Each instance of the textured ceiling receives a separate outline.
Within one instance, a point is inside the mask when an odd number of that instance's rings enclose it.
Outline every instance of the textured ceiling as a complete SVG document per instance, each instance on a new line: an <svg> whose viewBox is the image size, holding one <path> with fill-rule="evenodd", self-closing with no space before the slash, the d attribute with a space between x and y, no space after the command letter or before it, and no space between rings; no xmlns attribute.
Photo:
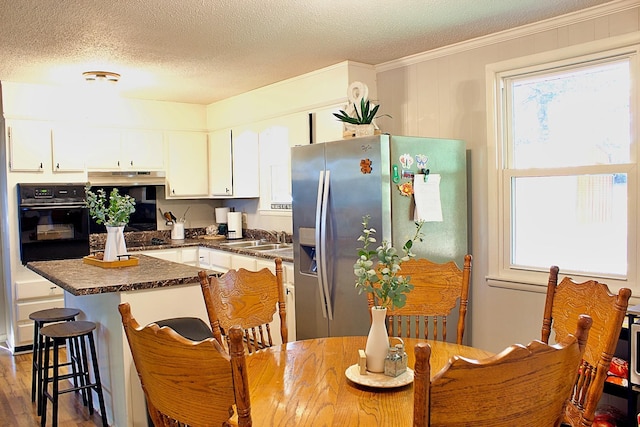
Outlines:
<svg viewBox="0 0 640 427"><path fill-rule="evenodd" d="M124 97L206 104L298 75L348 60L375 65L424 51L605 3L610 0L102 0L0 0L0 81L65 85L82 84L81 72L91 70L115 71L123 75L118 87Z"/></svg>

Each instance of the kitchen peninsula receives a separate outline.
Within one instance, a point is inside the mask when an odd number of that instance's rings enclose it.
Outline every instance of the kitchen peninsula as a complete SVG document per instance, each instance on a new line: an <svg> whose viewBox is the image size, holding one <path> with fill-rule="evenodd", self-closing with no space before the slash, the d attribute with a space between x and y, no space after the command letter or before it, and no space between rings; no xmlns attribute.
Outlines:
<svg viewBox="0 0 640 427"><path fill-rule="evenodd" d="M28 263L27 267L65 290L65 306L78 308L82 311L78 319L97 322L96 341L108 421L110 426L147 426L144 397L132 359L117 307L121 302L129 302L136 318L142 325L162 319L176 317L199 317L209 323L198 279L200 268L137 254L139 265L121 268L103 268L83 263L83 259L71 259L55 261L36 261Z"/></svg>

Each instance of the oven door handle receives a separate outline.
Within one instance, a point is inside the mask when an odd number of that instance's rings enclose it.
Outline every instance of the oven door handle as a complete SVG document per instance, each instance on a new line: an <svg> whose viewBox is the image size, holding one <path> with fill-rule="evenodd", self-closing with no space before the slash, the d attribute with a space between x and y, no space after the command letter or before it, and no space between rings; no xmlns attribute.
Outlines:
<svg viewBox="0 0 640 427"><path fill-rule="evenodd" d="M41 205L21 205L19 209L26 210L24 209L39 210L53 209L64 208L84 208L88 207L84 204L71 204L57 203L59 204Z"/></svg>

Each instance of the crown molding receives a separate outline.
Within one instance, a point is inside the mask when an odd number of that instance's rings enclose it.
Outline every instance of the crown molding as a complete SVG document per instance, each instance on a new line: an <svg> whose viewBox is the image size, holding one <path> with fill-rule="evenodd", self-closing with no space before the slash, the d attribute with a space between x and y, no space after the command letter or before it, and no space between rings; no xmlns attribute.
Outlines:
<svg viewBox="0 0 640 427"><path fill-rule="evenodd" d="M617 0L608 3L530 24L502 31L488 35L431 50L375 65L376 73L387 71L412 65L422 62L456 54L475 49L559 28L631 9L640 7L640 0Z"/></svg>

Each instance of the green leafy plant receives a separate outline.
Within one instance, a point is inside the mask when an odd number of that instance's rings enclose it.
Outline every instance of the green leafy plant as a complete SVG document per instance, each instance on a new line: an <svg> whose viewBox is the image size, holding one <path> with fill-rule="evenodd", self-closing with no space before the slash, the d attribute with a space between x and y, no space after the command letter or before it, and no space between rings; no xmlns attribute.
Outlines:
<svg viewBox="0 0 640 427"><path fill-rule="evenodd" d="M376 230L369 227L370 215L365 215L362 222L363 230L358 240L363 242L362 248L358 248L358 258L354 266L354 273L357 278L355 285L359 293L367 292L373 294L374 305L378 307L395 308L402 308L406 303L407 294L414 288L410 281L410 276L403 276L399 274L402 262L416 256L411 250L415 241L422 241L423 236L422 229L424 221L415 221L416 230L414 236L405 242L402 249L403 255L401 256L393 245L385 240L374 250L369 249L370 244L376 242L375 235Z"/></svg>
<svg viewBox="0 0 640 427"><path fill-rule="evenodd" d="M109 201L107 206L107 195L103 188L97 190L95 193L90 190L91 186L87 185L85 188L87 207L88 206L91 217L95 219L98 224L104 224L110 226L119 226L127 224L131 215L135 210L135 199L128 195L121 195L116 187L112 190L108 198Z"/></svg>
<svg viewBox="0 0 640 427"><path fill-rule="evenodd" d="M363 97L360 106L360 112L357 107L353 110L355 110L356 117L349 116L344 110L339 110L339 113L333 113L334 116L339 120L343 122L352 124L356 125L365 124L371 124L374 118L376 118L376 114L380 106L381 105L376 105L371 110L371 105L369 100L365 101ZM386 114L381 116L385 116L392 117Z"/></svg>

